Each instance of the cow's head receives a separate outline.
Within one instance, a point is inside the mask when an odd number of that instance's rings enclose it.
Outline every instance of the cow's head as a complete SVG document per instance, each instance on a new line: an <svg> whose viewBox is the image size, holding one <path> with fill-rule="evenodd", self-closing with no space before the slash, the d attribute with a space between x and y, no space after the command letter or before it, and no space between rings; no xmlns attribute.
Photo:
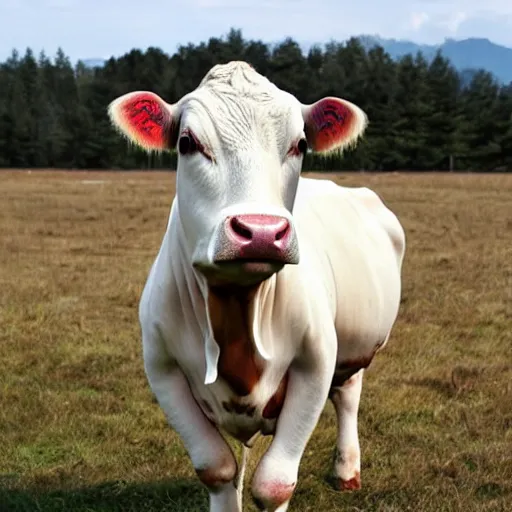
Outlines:
<svg viewBox="0 0 512 512"><path fill-rule="evenodd" d="M133 142L150 151L178 149L177 204L188 253L195 268L205 275L211 284L222 283L249 284L263 280L279 270L286 264L298 264L299 248L292 213L303 157L307 150L326 153L341 149L356 141L366 127L366 116L359 108L348 101L332 97L322 99L311 105L303 105L293 96L279 89L243 61L214 66L196 89L171 106L151 92L135 92L119 97L109 107L110 116L115 126Z"/></svg>

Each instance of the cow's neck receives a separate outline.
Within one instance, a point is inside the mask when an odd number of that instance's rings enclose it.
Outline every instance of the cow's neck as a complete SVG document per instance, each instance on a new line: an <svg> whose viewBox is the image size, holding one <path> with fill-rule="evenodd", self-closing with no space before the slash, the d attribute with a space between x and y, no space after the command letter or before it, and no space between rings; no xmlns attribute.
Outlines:
<svg viewBox="0 0 512 512"><path fill-rule="evenodd" d="M265 361L270 359L269 347L265 345L260 333L262 322L261 314L264 303L273 292L275 278L271 278L260 284L249 288L231 288L215 289L208 286L205 301L206 313L209 327L205 344L207 363L207 376L221 377L237 395L244 396L249 395L259 380L263 371Z"/></svg>
<svg viewBox="0 0 512 512"><path fill-rule="evenodd" d="M254 315L259 289L262 285L249 288L232 288L214 289L209 286L206 304L212 337L219 349L217 364L218 375L226 382L237 395L244 396L249 395L259 380L263 369L260 363L262 355L259 351L254 334L254 326L257 325L259 319Z"/></svg>
<svg viewBox="0 0 512 512"><path fill-rule="evenodd" d="M191 257L186 246L184 233L177 214L169 225L169 237L179 241L179 246L181 274L185 276L186 286L189 294L193 294L195 298L202 297L201 304L197 304L197 300L192 301L200 311L196 311L196 318L201 324L201 330L204 341L206 364L205 384L213 384L220 376L238 396L244 396L250 393L262 374L264 361L272 358L272 347L268 345L270 340L264 340L261 333L262 321L262 314L268 301L272 301L275 291L276 275L252 287L235 287L211 288L205 279L191 264ZM173 227L178 228L173 235Z"/></svg>

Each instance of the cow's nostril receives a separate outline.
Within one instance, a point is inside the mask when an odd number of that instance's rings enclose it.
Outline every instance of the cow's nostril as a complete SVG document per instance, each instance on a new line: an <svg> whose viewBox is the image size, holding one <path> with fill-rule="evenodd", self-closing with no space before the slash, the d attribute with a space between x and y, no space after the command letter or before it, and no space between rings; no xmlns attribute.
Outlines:
<svg viewBox="0 0 512 512"><path fill-rule="evenodd" d="M252 231L247 227L236 217L232 217L230 223L231 227L233 231L234 232L240 236L248 240L251 240L253 236Z"/></svg>
<svg viewBox="0 0 512 512"><path fill-rule="evenodd" d="M276 241L283 239L288 232L290 227L288 222L286 220L286 222L283 228L276 233L275 238Z"/></svg>

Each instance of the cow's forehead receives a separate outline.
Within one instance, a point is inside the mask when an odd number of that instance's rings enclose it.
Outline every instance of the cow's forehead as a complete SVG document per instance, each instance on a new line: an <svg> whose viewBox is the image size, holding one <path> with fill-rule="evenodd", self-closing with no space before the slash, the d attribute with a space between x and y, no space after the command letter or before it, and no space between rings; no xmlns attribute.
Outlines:
<svg viewBox="0 0 512 512"><path fill-rule="evenodd" d="M247 64L243 62L232 62L228 64L215 66L205 77L197 89L186 96L182 103L183 112L187 117L194 116L203 127L209 126L219 137L227 142L239 144L244 140L248 141L256 136L262 142L289 137L290 131L302 128L300 104L293 96L281 90Z"/></svg>
<svg viewBox="0 0 512 512"><path fill-rule="evenodd" d="M198 88L207 87L219 91L228 91L235 92L242 96L246 96L263 101L271 101L280 91L276 86L265 77L260 74L247 63L239 61L235 61L227 64L216 65L205 75Z"/></svg>

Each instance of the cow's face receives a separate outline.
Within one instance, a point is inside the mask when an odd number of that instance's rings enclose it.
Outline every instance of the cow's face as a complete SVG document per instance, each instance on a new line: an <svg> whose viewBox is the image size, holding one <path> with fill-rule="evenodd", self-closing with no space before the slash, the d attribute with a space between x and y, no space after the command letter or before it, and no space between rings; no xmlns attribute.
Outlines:
<svg viewBox="0 0 512 512"><path fill-rule="evenodd" d="M204 275L211 284L250 284L263 280L287 265L299 262L299 247L292 214L303 157L308 148L322 153L337 150L357 140L366 127L366 116L357 106L337 98L325 98L310 106L303 106L292 96L276 87L245 63L234 62L213 67L197 89L171 106L155 95L147 92L135 92L120 97L111 104L110 113L114 124L134 142L149 150L178 149L177 204L187 249L194 267Z"/></svg>

